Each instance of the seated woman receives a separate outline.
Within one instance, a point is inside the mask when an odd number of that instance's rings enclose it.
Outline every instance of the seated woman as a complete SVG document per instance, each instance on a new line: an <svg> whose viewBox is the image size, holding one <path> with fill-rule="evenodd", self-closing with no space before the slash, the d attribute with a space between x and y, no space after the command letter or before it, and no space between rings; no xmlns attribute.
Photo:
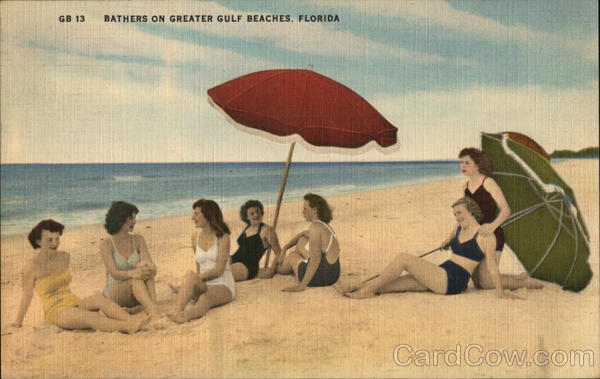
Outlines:
<svg viewBox="0 0 600 379"><path fill-rule="evenodd" d="M279 258L282 263L278 268L278 272L285 275L294 272L300 283L294 286L284 288L283 291L296 292L305 290L307 286L330 286L338 281L340 274L340 247L334 231L328 224L332 219L332 212L325 199L315 194L309 193L304 196L303 215L307 221L311 223L309 229L300 233L287 243L283 248ZM285 252L293 246L297 247L286 257Z"/></svg>
<svg viewBox="0 0 600 379"><path fill-rule="evenodd" d="M272 227L263 223L264 209L262 204L256 200L249 200L240 208L240 216L242 220L247 226L237 239L238 245L238 249L231 257L231 270L236 282L253 279L258 275L259 278L272 278L276 272L277 264L277 258L281 251L281 249L276 232ZM273 250L275 257L270 267L259 270L259 263L264 253L270 246Z"/></svg>
<svg viewBox="0 0 600 379"><path fill-rule="evenodd" d="M109 332L119 331L129 333L134 333L138 331L149 321L149 317L138 317L132 316L112 301L99 294L80 299L70 291L69 287L72 277L69 268L70 255L66 252L58 250L64 225L50 219L39 222L29 233L28 238L31 245L37 252L33 258L26 264L22 277L22 297L17 317L12 326L21 327L26 314L31 302L34 289L37 293L43 306L46 321L64 329L94 329Z"/></svg>
<svg viewBox="0 0 600 379"><path fill-rule="evenodd" d="M422 258L402 253L397 255L391 263L387 265L378 278L365 282L353 292L346 292L346 296L358 299L368 298L380 294L395 292L409 292L432 291L438 294L452 295L462 293L467 287L469 279L474 270L484 258L489 259L489 266L490 272L499 298L520 298L515 295L504 291L499 275L495 252L496 241L493 233L489 233L485 236L479 233L482 214L476 202L470 198L464 196L452 205L454 215L458 225L450 242L452 253L449 259L438 266ZM405 270L408 275L403 275Z"/></svg>
<svg viewBox="0 0 600 379"><path fill-rule="evenodd" d="M179 287L170 286L178 294L172 311L167 314L170 319L178 323L182 323L204 316L210 308L216 307L230 302L235 298L236 290L235 282L229 265L230 249L230 230L223 220L223 215L217 203L211 200L200 199L193 204L193 210L192 219L199 230L192 233L191 240L191 246L195 256L196 264L196 272L190 271L185 274L183 284Z"/></svg>
<svg viewBox="0 0 600 379"><path fill-rule="evenodd" d="M107 272L106 277L106 284L102 294L123 307L132 307L141 305L150 316L154 317L158 315L155 285L154 278L156 274L156 268L148 252L145 240L140 234L132 234L136 221L136 217L139 212L137 206L121 201L113 202L107 213L104 226L110 237L103 240L100 245L100 253Z"/></svg>

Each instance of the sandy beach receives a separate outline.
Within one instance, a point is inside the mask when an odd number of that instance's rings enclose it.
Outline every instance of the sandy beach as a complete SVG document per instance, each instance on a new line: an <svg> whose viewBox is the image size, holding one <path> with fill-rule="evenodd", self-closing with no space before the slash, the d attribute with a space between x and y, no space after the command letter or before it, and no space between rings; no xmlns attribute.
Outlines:
<svg viewBox="0 0 600 379"><path fill-rule="evenodd" d="M237 297L232 303L210 311L206 317L181 325L166 322L133 335L115 333L63 331L44 322L40 301L35 297L21 329L11 328L21 296L19 276L26 258L33 253L24 234L2 237L1 248L2 343L2 378L41 377L113 378L118 377L166 378L177 377L595 377L600 376L600 316L598 224L598 160L573 160L556 164L556 170L574 190L590 235L590 263L595 275L587 288L579 293L563 291L560 287L549 283L541 290L517 290L524 300L498 299L494 290L480 291L470 286L466 293L458 296L441 296L430 293L391 294L360 301L343 297L332 288L311 288L301 293L283 293L281 289L294 283L294 277L278 275L269 280L255 280L239 283ZM342 247L342 279L353 280L376 273L398 252L418 254L436 247L449 232L453 221L450 204L459 197L464 178L342 195L328 199L334 210L333 225ZM194 266L189 236L193 226L188 215L146 220L142 212L136 231L144 236L158 269L157 288L161 309L166 310L173 299L167 283L177 282L185 270ZM98 252L99 241L107 235L101 225L74 227L67 225L61 247L71 253L72 289L80 298L99 291L104 287L105 270ZM282 243L307 226L301 215L301 201L283 203L277 230ZM551 354L557 351L590 350L595 361L584 365L555 362L542 366L531 363L533 354L539 349ZM400 365L420 350L461 351L455 366L444 361L444 354L436 361ZM225 211L225 219L232 230L232 253L236 247L235 240L244 227L235 208ZM509 365L506 359L497 360L493 351L526 351L528 363ZM499 267L503 273L521 273L520 265L506 248ZM445 259L445 253L434 253L428 259L437 263ZM265 219L269 224L275 207L267 207ZM470 362L466 362L463 351L470 346ZM560 361L563 353L554 355Z"/></svg>

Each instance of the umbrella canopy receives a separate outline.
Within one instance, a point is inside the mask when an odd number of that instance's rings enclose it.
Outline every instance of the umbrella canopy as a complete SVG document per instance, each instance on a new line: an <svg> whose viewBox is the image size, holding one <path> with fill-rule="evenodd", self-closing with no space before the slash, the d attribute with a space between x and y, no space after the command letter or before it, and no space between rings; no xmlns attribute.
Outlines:
<svg viewBox="0 0 600 379"><path fill-rule="evenodd" d="M283 70L269 70L252 73L226 82L207 91L210 104L220 110L231 123L244 131L262 136L275 141L291 143L282 176L273 223L276 228L278 216L295 143L299 142L309 149L319 151L324 148L328 153L333 146L339 152L361 152L372 146L386 152L391 152L397 141L397 128L392 125L363 98L347 87L310 69L287 69ZM269 264L270 251L268 251L265 266Z"/></svg>
<svg viewBox="0 0 600 379"><path fill-rule="evenodd" d="M223 111L239 126L252 133L260 130L262 135L280 142L301 142L310 149L315 146L322 147L360 148L373 140L381 149L396 144L397 128L392 125L363 98L347 87L311 70L289 69L287 70L269 70L252 73L224 83L208 90L209 101Z"/></svg>
<svg viewBox="0 0 600 379"><path fill-rule="evenodd" d="M531 138L518 133L507 132L499 134L482 134L482 149L489 156L494 168L493 176L503 191L513 213L503 226L507 242L530 275L536 278L560 284L565 289L576 291L584 289L591 280L592 272L588 262L589 252L589 235L579 211L572 189L563 181L550 164L547 153Z"/></svg>

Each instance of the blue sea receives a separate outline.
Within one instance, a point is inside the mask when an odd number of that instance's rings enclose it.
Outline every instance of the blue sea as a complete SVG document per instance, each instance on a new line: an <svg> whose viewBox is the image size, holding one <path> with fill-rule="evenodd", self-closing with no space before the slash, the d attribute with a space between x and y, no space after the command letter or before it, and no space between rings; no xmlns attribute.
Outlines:
<svg viewBox="0 0 600 379"><path fill-rule="evenodd" d="M134 204L141 210L138 218L143 219L190 213L193 202L201 197L216 200L225 209L238 207L249 199L257 199L267 205L276 203L284 163L262 163L189 163L137 164L19 164L1 165L1 235L28 231L38 221L45 218L52 218L69 226L97 223L103 222L105 212L112 201L123 200ZM458 162L454 161L428 162L292 163L283 200L299 199L307 192L315 192L325 197L341 194L387 187L407 185L460 176Z"/></svg>

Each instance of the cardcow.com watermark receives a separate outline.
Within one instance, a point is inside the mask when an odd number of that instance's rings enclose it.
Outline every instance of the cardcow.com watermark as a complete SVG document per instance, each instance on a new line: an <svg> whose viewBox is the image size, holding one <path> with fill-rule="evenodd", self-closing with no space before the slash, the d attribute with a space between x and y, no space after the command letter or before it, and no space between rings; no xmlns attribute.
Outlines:
<svg viewBox="0 0 600 379"><path fill-rule="evenodd" d="M480 366L485 365L494 367L503 364L510 366L546 366L551 365L560 367L565 366L594 367L594 352L590 350L565 350L559 349L551 351L537 350L530 355L528 350L487 349L478 344L471 344L464 346L457 344L455 349L445 350L437 350L415 349L407 344L400 344L395 347L392 358L397 366L438 366L442 365L449 366Z"/></svg>

